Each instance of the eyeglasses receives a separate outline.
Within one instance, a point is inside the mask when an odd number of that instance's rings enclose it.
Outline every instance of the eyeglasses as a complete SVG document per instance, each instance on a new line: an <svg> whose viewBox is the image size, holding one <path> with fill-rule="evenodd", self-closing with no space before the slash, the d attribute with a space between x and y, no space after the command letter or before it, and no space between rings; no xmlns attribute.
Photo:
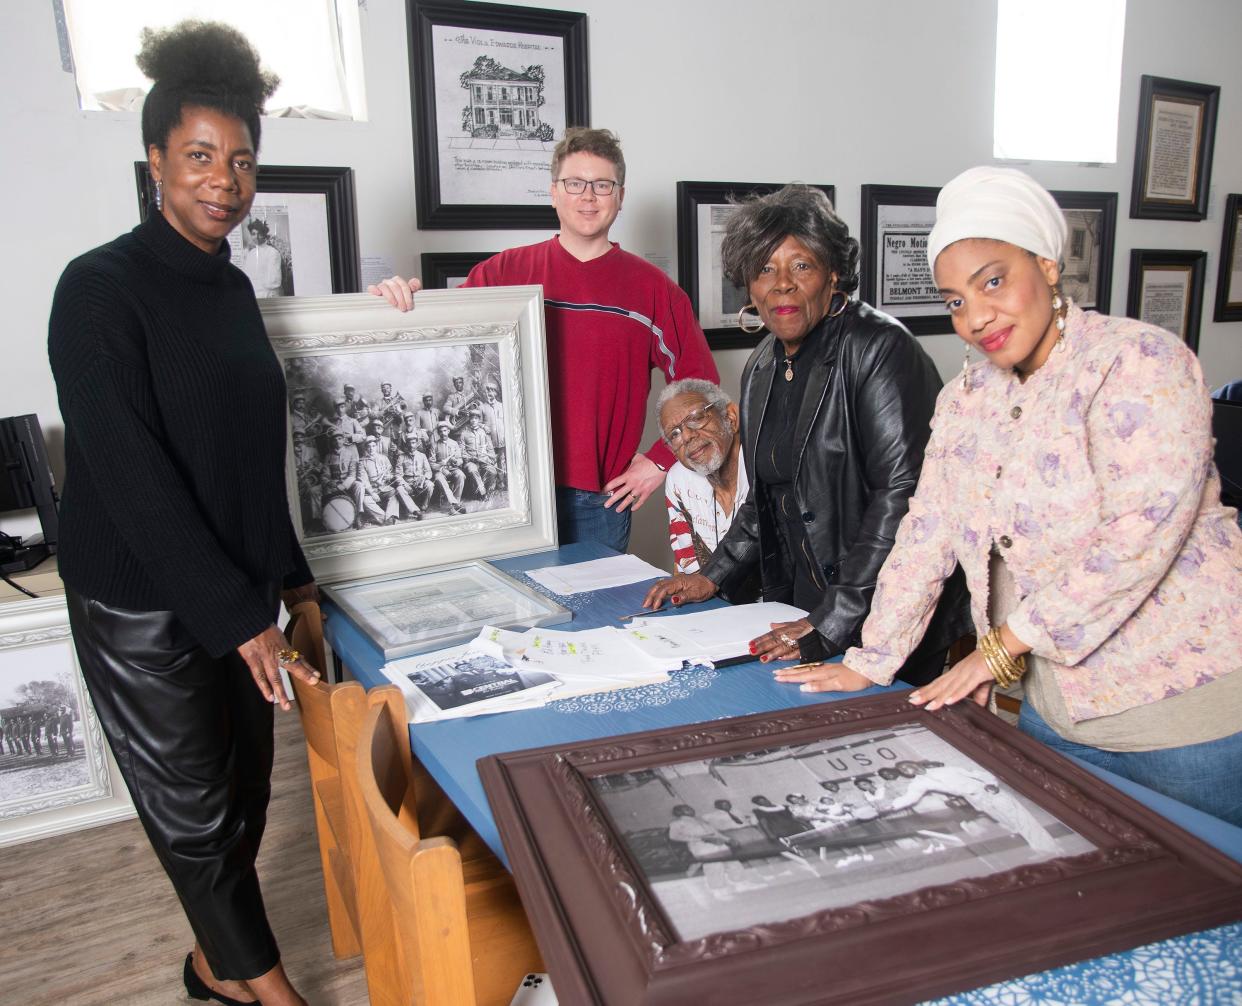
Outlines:
<svg viewBox="0 0 1242 1006"><path fill-rule="evenodd" d="M576 178L563 178L559 180L566 192L572 195L582 195L589 185L596 196L605 197L610 196L619 185L616 181L607 179L587 180Z"/></svg>
<svg viewBox="0 0 1242 1006"><path fill-rule="evenodd" d="M704 429L713 419L712 412L716 405L709 404L692 411L685 416L680 424L663 433L663 437L669 445L674 447L681 441L684 431L698 431Z"/></svg>

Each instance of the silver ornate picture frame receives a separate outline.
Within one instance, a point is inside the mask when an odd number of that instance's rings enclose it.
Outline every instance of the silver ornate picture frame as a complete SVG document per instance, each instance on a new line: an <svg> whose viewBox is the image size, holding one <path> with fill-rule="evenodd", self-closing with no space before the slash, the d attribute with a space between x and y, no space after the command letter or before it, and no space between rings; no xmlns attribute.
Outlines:
<svg viewBox="0 0 1242 1006"><path fill-rule="evenodd" d="M0 612L0 810L0 847L134 816L132 806L122 784L116 780L103 734L77 664L63 596L7 604Z"/></svg>
<svg viewBox="0 0 1242 1006"><path fill-rule="evenodd" d="M554 548L557 542L542 291L540 286L419 292L413 311L402 314L369 294L273 300L261 304L268 334L285 374L289 392L288 493L295 528L312 571L321 583Z"/></svg>

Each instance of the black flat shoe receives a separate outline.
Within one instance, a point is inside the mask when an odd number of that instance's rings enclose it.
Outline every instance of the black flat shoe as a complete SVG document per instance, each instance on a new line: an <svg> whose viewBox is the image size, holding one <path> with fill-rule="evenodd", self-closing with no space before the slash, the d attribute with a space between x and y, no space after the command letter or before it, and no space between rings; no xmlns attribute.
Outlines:
<svg viewBox="0 0 1242 1006"><path fill-rule="evenodd" d="M201 1001L214 1001L225 1006L261 1006L258 1000L248 1001L238 1000L218 992L213 991L197 974L193 967L192 952L186 956L183 972L183 980L186 992L190 998Z"/></svg>

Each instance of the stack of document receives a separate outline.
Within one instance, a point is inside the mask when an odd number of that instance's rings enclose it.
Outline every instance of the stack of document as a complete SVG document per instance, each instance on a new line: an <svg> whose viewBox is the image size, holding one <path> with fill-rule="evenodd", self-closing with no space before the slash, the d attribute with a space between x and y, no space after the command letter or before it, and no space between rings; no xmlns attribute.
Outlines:
<svg viewBox="0 0 1242 1006"><path fill-rule="evenodd" d="M517 632L486 625L470 643L390 662L382 670L405 694L411 722L417 723L543 706L550 700L666 682L670 674L688 665L712 665L749 657L749 641L769 631L772 623L792 621L806 616L803 610L780 603L755 603L682 614L656 614L634 618L626 628L608 627L566 632L541 626Z"/></svg>
<svg viewBox="0 0 1242 1006"><path fill-rule="evenodd" d="M773 623L794 621L806 617L806 610L778 602L761 602L706 610L684 614L658 614L636 617L630 621L626 634L631 643L653 659L677 659L694 664L711 664L750 658L749 642L770 631Z"/></svg>
<svg viewBox="0 0 1242 1006"><path fill-rule="evenodd" d="M609 588L669 576L667 571L648 563L634 555L626 554L566 565L543 567L527 571L527 575L533 580L554 593L562 596Z"/></svg>

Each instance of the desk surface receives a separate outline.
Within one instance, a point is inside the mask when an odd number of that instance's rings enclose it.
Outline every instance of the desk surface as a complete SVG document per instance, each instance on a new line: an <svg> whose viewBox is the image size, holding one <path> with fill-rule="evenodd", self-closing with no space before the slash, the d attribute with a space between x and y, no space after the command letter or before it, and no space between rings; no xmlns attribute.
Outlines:
<svg viewBox="0 0 1242 1006"><path fill-rule="evenodd" d="M412 750L491 848L507 862L476 768L478 759L491 754L837 700L842 694L804 694L796 686L775 683L767 666L754 661L719 669L698 668L675 673L668 683L553 702L543 708L411 726ZM1242 925L1235 925L1092 961L947 1000L955 1003L1084 1001L1082 991L1108 979L1112 990L1105 1001L1119 1003L1242 1002ZM1082 762L1090 770L1241 862L1242 830ZM557 600L574 611L574 621L563 628L583 629L618 624L617 617L638 611L648 584L633 584ZM329 607L326 634L331 646L354 676L368 688L384 683L381 653L348 620ZM553 552L497 560L493 564L547 594L523 574L526 570L583 561L612 554L600 545L574 544ZM1031 1000L1034 988L1020 988L1021 981L1038 981L1041 994ZM1053 991L1064 977L1064 999ZM1162 962L1159 976L1154 973L1154 965L1143 961ZM691 610L724 604L714 600ZM860 694L874 694L887 689L876 688Z"/></svg>

